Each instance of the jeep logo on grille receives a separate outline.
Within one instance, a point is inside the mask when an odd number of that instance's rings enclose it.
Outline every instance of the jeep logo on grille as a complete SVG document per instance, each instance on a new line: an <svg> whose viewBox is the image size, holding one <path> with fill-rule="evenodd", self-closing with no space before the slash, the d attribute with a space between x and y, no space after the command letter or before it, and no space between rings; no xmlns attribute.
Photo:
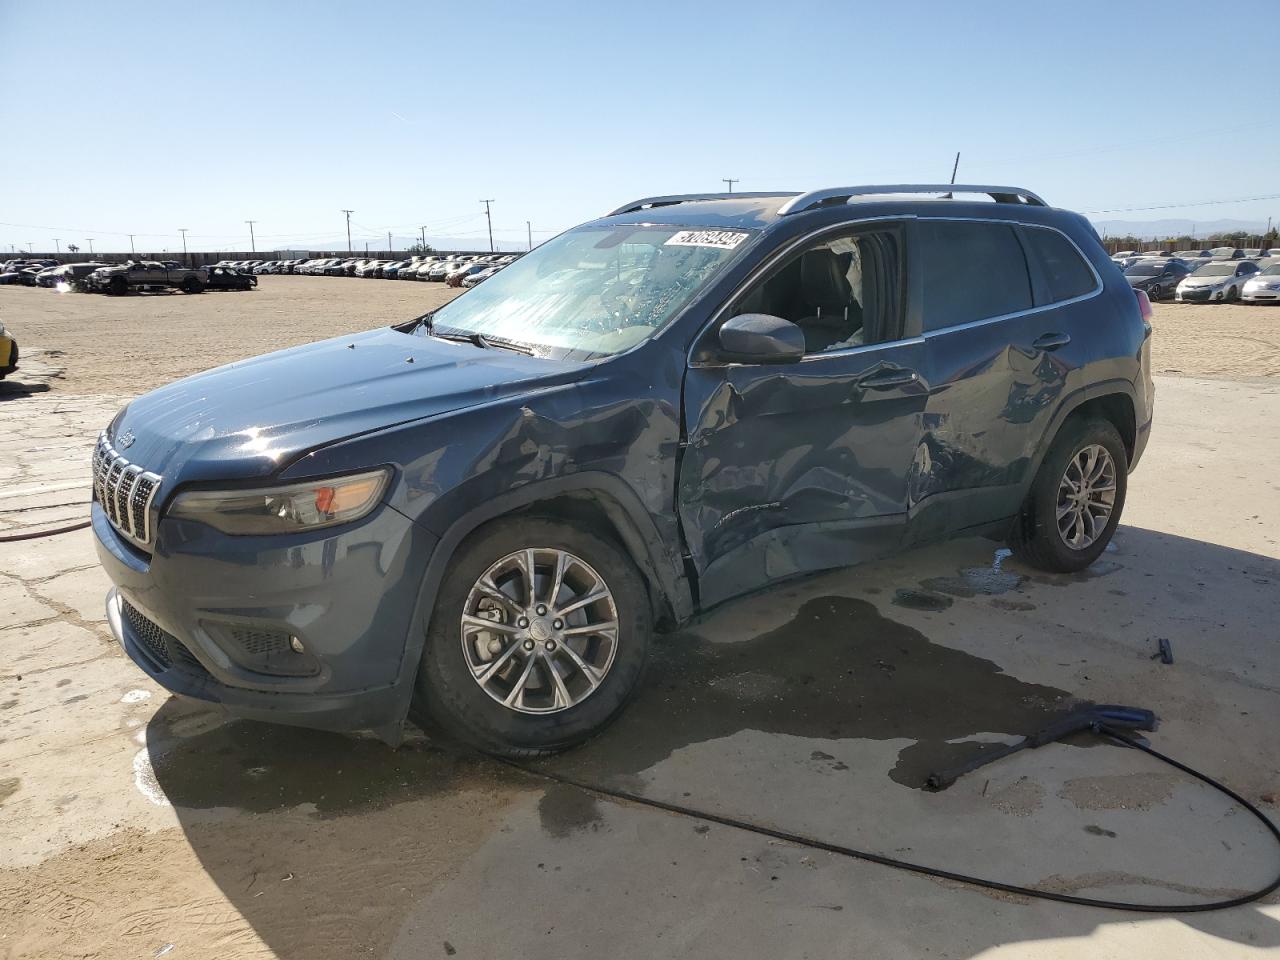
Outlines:
<svg viewBox="0 0 1280 960"><path fill-rule="evenodd" d="M135 440L135 437L131 430L126 430L126 432L119 437L117 442L119 447L123 449L131 446Z"/></svg>

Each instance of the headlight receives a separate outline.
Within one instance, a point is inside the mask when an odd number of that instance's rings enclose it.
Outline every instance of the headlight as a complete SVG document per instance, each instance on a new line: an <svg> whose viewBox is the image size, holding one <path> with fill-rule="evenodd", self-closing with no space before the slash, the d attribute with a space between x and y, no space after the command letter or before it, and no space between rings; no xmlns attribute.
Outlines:
<svg viewBox="0 0 1280 960"><path fill-rule="evenodd" d="M389 470L381 469L365 473L252 490L190 491L180 494L169 507L166 516L199 521L231 535L282 534L322 528L354 521L368 514L378 503L389 479Z"/></svg>

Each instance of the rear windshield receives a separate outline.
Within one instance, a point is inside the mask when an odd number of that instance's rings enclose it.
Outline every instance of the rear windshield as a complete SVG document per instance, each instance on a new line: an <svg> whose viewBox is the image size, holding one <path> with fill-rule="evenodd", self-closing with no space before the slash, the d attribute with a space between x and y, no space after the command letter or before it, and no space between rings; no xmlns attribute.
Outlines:
<svg viewBox="0 0 1280 960"><path fill-rule="evenodd" d="M1126 276L1158 276L1164 272L1164 266L1161 264L1146 262L1141 262L1133 265L1127 268L1124 272Z"/></svg>

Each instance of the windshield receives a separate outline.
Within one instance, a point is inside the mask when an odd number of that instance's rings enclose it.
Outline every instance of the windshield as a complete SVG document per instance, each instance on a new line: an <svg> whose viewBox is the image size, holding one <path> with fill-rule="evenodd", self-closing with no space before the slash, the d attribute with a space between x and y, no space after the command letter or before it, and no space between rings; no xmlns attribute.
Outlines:
<svg viewBox="0 0 1280 960"><path fill-rule="evenodd" d="M479 334L496 341L510 341L531 348L535 354L563 359L584 359L615 354L631 348L660 330L743 248L752 230L688 230L656 225L595 225L580 227L552 239L432 314L432 328L439 333Z"/></svg>
<svg viewBox="0 0 1280 960"><path fill-rule="evenodd" d="M1237 266L1232 262L1218 262L1204 265L1195 271L1194 275L1200 277L1223 276L1229 276L1234 275Z"/></svg>
<svg viewBox="0 0 1280 960"><path fill-rule="evenodd" d="M1267 267L1258 274L1261 276L1280 276L1280 264L1274 264Z"/></svg>
<svg viewBox="0 0 1280 960"><path fill-rule="evenodd" d="M1145 262L1141 262L1128 267L1124 272L1126 276L1158 276L1164 272L1163 265L1155 263Z"/></svg>

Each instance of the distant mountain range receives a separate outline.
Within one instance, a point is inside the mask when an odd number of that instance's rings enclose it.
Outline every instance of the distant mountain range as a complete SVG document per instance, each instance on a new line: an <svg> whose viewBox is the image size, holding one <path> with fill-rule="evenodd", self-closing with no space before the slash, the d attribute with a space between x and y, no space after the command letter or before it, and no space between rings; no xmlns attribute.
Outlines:
<svg viewBox="0 0 1280 960"><path fill-rule="evenodd" d="M1147 239L1183 236L1189 234L1199 237L1217 233L1230 233L1243 235L1260 234L1266 229L1266 222L1229 219L1202 221L1179 219L1163 219L1146 221L1104 220L1092 220L1093 224L1100 234L1117 237L1130 236Z"/></svg>

